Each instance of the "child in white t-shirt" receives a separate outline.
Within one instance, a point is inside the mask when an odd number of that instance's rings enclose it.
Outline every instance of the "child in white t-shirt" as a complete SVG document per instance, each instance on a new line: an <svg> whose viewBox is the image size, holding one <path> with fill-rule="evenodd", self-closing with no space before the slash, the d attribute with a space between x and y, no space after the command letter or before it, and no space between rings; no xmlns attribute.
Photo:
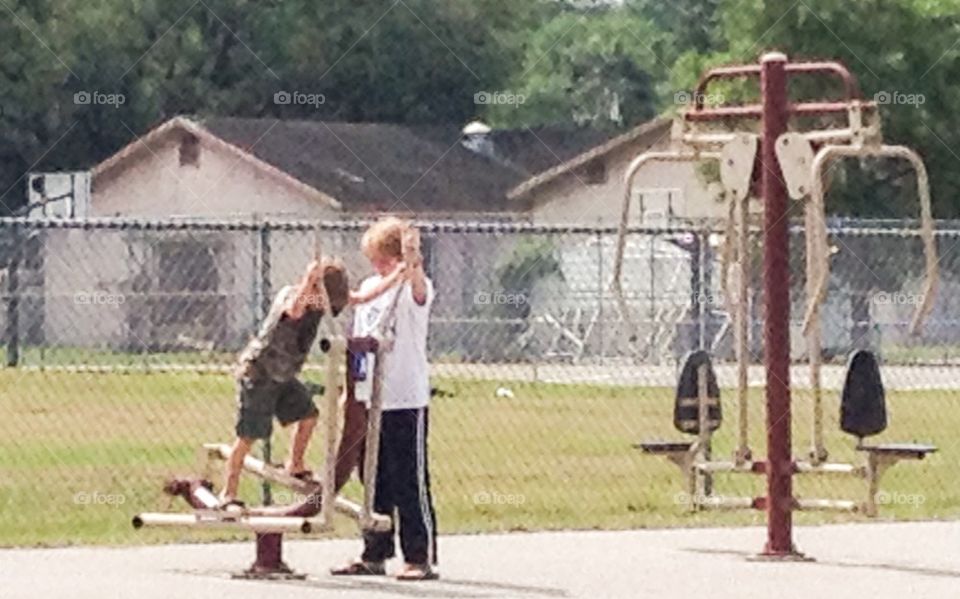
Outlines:
<svg viewBox="0 0 960 599"><path fill-rule="evenodd" d="M391 330L393 347L381 353L383 378L381 388L383 411L374 510L398 520L400 544L406 566L396 575L399 580L436 579L436 523L430 490L427 454L428 407L430 396L427 338L429 315L434 293L432 284L423 269L419 232L404 221L394 218L385 218L372 225L363 236L362 249L376 273L361 284L357 297L374 297L356 306L352 335L361 337ZM364 550L360 559L331 571L335 575L369 575L385 573L385 561L395 555L394 527L387 532L364 532ZM383 293L375 293L402 270L401 282ZM373 369L367 367L367 377L372 377Z"/></svg>

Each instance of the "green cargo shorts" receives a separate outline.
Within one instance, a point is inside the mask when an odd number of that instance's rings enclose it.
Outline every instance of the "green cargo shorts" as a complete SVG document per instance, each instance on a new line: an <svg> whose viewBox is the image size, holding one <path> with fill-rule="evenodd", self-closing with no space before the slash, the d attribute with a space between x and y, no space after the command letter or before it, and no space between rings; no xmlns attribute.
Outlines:
<svg viewBox="0 0 960 599"><path fill-rule="evenodd" d="M268 439L272 432L272 423L274 416L283 426L311 417L318 416L318 410L307 387L297 379L281 382L270 379L252 379L248 377L243 377L238 380L238 414L236 426L237 437L256 439Z"/></svg>

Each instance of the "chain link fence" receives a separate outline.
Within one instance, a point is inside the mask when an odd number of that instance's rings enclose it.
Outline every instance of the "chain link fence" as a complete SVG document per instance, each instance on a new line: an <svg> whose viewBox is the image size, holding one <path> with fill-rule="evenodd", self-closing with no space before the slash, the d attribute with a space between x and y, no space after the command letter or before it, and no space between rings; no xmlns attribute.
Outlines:
<svg viewBox="0 0 960 599"><path fill-rule="evenodd" d="M436 289L429 341L432 375L431 465L441 532L759 522L762 513L686 512L688 503L677 467L631 448L642 439L683 439L672 427L674 386L683 356L700 347L713 353L727 418L713 439L713 456L724 457L734 450L736 366L733 319L721 285L724 229L716 226L629 230L623 261L624 314L612 287L618 234L609 228L422 222L425 265ZM318 247L345 260L354 288L370 270L358 249L365 223L66 221L0 220L0 359L0 545L210 538L209 533L133 532L128 519L138 510L183 509L161 494L162 480L174 474L206 474L219 485L220 473L199 459L201 443L229 440L233 433L234 398L230 367L281 287L295 281ZM923 462L900 465L885 477L882 515L900 518L934 518L960 515L960 474L953 431L960 429L960 251L960 230L945 222L938 230L941 289L922 335L910 336L907 325L922 289L923 255L919 238L902 223L844 223L830 228L831 277L823 315L827 442L833 460L858 463L865 459L836 424L846 359L853 349L873 348L882 358L891 423L881 439L932 442L941 450ZM805 303L803 229L796 227L791 238L794 443L797 456L807 451L810 395L800 323ZM756 234L748 287L750 440L755 456L764 455L761 251ZM812 477L797 482L798 495L862 498L864 480ZM762 477L717 475L712 489L718 495L762 495ZM303 379L323 385L322 353L309 360ZM288 433L275 432L273 457L283 456ZM254 504L262 489L250 482L242 492ZM319 465L322 443L314 439L308 459ZM821 521L844 516L803 513L800 521Z"/></svg>

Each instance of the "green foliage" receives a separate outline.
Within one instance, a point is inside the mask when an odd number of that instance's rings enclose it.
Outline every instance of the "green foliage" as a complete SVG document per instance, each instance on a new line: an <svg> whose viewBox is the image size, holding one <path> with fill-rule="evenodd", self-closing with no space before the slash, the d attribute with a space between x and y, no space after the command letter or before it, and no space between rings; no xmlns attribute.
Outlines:
<svg viewBox="0 0 960 599"><path fill-rule="evenodd" d="M663 78L667 67L659 60L669 36L656 28L648 19L624 10L607 10L597 14L566 12L559 14L532 34L523 57L508 87L509 92L526 98L522 104L493 105L485 116L493 123L503 126L521 126L573 121L600 127L615 128L631 125L650 119L656 114L656 81Z"/></svg>
<svg viewBox="0 0 960 599"><path fill-rule="evenodd" d="M529 3L498 0L405 0L401 3L366 0L255 2L251 0L107 0L93 3L76 0L6 0L0 33L0 215L23 204L26 171L89 168L153 126L177 114L459 124L480 116L495 125L516 127L572 122L619 130L681 107L673 94L690 88L705 69L716 64L754 62L765 49L781 49L794 58L838 59L857 75L868 99L879 93L923 100L883 104L885 139L920 149L930 172L937 217L960 217L960 169L956 168L960 144L960 44L960 0L863 0L859 2L762 0L537 0ZM861 165L849 162L835 170L830 207L835 213L856 216L916 216L914 184L901 165L885 162ZM792 91L796 98L837 97L839 87L801 79ZM276 105L272 97L282 90L324 95L320 106ZM757 97L756 85L734 83L713 89L731 103ZM476 104L475 93L500 91L524 96L523 104ZM74 103L76 92L123 94L120 106Z"/></svg>
<svg viewBox="0 0 960 599"><path fill-rule="evenodd" d="M350 0L262 2L247 0L132 0L89 3L76 0L6 1L0 21L0 195L0 214L9 214L25 202L25 173L29 170L83 169L91 167L155 125L178 114L370 121L463 123L476 115L475 92L500 88L520 56L523 34L549 9L543 2L517 3L500 0L412 0L384 2ZM321 106L276 105L272 99L277 91L294 91L325 96ZM74 93L122 94L124 101L118 105L75 104ZM14 18L5 18L8 6Z"/></svg>
<svg viewBox="0 0 960 599"><path fill-rule="evenodd" d="M670 2L663 2L659 0L631 0L629 6L652 21L658 30L671 33L673 45L671 54L662 58L671 62L676 59L677 54L687 51L698 53L706 53L716 48L722 41L722 33L720 26L722 0L674 0Z"/></svg>
<svg viewBox="0 0 960 599"><path fill-rule="evenodd" d="M960 24L956 1L874 0L839 4L830 0L811 0L798 4L784 0L766 1L724 1L721 19L726 47L710 55L688 53L678 60L674 81L679 88L690 87L706 66L721 63L753 62L766 49L780 49L794 59L832 59L841 61L857 76L866 98L898 98L881 106L885 140L914 147L924 156L930 176L936 217L956 217L960 212L960 175L955 148L960 140L958 129L960 50L955 43ZM842 215L899 218L918 215L915 182L903 165L888 161L846 162L833 171L833 184L828 204L831 212ZM839 98L839 85L800 79L790 90L795 99ZM922 98L921 102L909 103L910 98Z"/></svg>
<svg viewBox="0 0 960 599"><path fill-rule="evenodd" d="M553 275L562 277L560 265L554 254L555 250L553 243L549 239L537 238L528 238L520 241L515 245L508 257L498 265L495 272L499 283L504 289L513 292L529 293L538 281Z"/></svg>
<svg viewBox="0 0 960 599"><path fill-rule="evenodd" d="M548 239L531 237L521 239L514 244L509 252L498 261L493 272L496 289L485 291L487 300L476 306L476 315L504 322L494 322L495 330L487 332L501 339L518 340L529 327L527 321L531 312L532 295L538 284L551 278L562 281L563 277L553 242ZM521 360L527 357L521 344L505 343L495 355L484 355L486 360Z"/></svg>

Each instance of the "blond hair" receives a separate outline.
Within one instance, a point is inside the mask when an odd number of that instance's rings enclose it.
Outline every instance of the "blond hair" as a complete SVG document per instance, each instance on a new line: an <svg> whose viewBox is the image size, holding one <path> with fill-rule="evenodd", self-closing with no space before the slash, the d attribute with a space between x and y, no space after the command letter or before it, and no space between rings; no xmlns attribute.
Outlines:
<svg viewBox="0 0 960 599"><path fill-rule="evenodd" d="M376 222L367 229L362 237L361 244L362 251L369 257L392 258L402 258L402 241L403 233L408 226L405 221L395 217L386 217Z"/></svg>

